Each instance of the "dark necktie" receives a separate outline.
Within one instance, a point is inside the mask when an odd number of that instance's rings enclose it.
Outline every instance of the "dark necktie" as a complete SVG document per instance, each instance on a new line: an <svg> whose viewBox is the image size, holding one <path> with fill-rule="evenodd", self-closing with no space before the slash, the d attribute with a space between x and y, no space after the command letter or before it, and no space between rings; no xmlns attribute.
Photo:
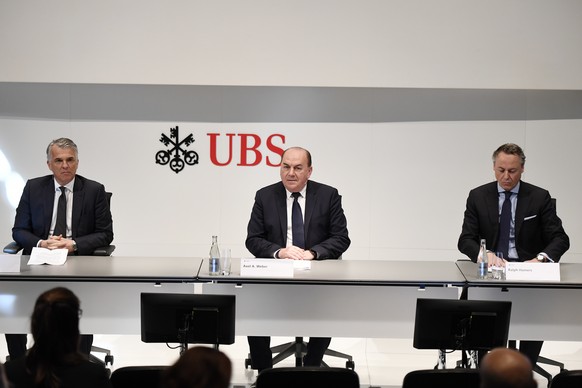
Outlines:
<svg viewBox="0 0 582 388"><path fill-rule="evenodd" d="M57 213L57 217L53 235L57 236L61 235L66 238L66 226L67 228L66 219L66 207L67 209L66 200L66 188L63 186L60 186L61 194L58 201Z"/></svg>
<svg viewBox="0 0 582 388"><path fill-rule="evenodd" d="M510 230L512 217L511 208L511 202L510 198L512 193L509 191L504 191L505 199L503 203L500 217L499 236L497 247L497 251L504 253L503 254L503 258L507 260L509 258L508 253L509 248Z"/></svg>
<svg viewBox="0 0 582 388"><path fill-rule="evenodd" d="M293 245L301 248L305 248L304 225L302 213L301 208L298 202L298 198L301 194L299 192L295 192L291 194L294 198L292 209L292 233Z"/></svg>

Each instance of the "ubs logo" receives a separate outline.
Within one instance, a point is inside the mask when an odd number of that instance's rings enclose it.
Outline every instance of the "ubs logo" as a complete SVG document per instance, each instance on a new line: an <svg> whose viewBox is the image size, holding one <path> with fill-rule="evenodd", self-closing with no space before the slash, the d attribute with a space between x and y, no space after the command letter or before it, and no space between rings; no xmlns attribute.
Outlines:
<svg viewBox="0 0 582 388"><path fill-rule="evenodd" d="M199 157L197 152L187 149L195 140L192 134L190 134L184 139L180 141L179 134L179 127L177 126L174 128L170 128L170 137L163 133L162 134L160 140L165 146L170 148L166 150L161 150L156 153L156 164L165 165L169 164L170 168L176 173L178 173L184 169L185 165L196 165L199 161Z"/></svg>

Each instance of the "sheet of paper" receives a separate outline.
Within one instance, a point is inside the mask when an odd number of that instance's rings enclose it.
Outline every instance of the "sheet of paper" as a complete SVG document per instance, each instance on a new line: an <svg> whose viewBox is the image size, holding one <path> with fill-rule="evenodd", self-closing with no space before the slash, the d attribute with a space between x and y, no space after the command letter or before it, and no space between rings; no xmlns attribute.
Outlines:
<svg viewBox="0 0 582 388"><path fill-rule="evenodd" d="M57 265L64 265L67 259L68 250L63 248L64 249L58 249L50 250L45 248L33 247L30 258L27 264L30 265L40 265L44 264Z"/></svg>

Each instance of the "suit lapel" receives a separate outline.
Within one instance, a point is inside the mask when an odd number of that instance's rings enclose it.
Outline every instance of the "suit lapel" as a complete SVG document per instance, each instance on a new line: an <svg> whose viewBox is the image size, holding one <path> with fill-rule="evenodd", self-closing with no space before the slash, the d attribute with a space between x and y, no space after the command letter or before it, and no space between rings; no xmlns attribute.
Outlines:
<svg viewBox="0 0 582 388"><path fill-rule="evenodd" d="M83 206L84 196L83 183L81 179L80 180L78 175L75 179L75 182L73 192L72 224L71 226L72 232L72 237L75 238L77 229L81 219Z"/></svg>
<svg viewBox="0 0 582 388"><path fill-rule="evenodd" d="M490 223L493 227L493 231L494 241L492 241L492 246L496 248L499 232L499 195L497 187L497 182L493 182L489 189L489 193L485 199L487 208L487 212L490 220Z"/></svg>
<svg viewBox="0 0 582 388"><path fill-rule="evenodd" d="M281 183L276 186L275 194L274 198L276 210L278 214L279 221L281 230L281 234L283 241L282 245L285 246L287 242L287 195L284 185Z"/></svg>
<svg viewBox="0 0 582 388"><path fill-rule="evenodd" d="M520 185L516 210L515 219L515 233L516 239L518 235L525 217L531 215L526 213L530 206L531 199L530 192L526 184L522 181Z"/></svg>
<svg viewBox="0 0 582 388"><path fill-rule="evenodd" d="M52 175L51 175L43 189L43 203L44 213L43 217L44 223L45 236L49 236L53 213L54 207L54 203L56 192L55 188L54 179Z"/></svg>
<svg viewBox="0 0 582 388"><path fill-rule="evenodd" d="M307 184L307 190L306 195L304 223L305 231L305 239L306 245L308 241L309 231L310 222L312 214L317 202L317 186L308 181Z"/></svg>

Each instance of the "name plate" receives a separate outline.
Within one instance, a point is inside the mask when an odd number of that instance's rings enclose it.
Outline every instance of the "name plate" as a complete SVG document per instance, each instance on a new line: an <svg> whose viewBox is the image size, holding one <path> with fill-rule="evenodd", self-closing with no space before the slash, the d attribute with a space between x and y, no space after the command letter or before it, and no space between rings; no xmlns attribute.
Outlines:
<svg viewBox="0 0 582 388"><path fill-rule="evenodd" d="M294 265L293 260L269 259L241 259L241 267L240 272L241 276L256 277L274 277L293 278L294 272Z"/></svg>
<svg viewBox="0 0 582 388"><path fill-rule="evenodd" d="M538 263L516 262L508 262L506 265L506 280L542 281L554 281L558 282L561 280L559 263Z"/></svg>
<svg viewBox="0 0 582 388"><path fill-rule="evenodd" d="M0 254L0 272L9 273L16 273L20 272L20 268L21 256L20 254L16 255L12 254Z"/></svg>

